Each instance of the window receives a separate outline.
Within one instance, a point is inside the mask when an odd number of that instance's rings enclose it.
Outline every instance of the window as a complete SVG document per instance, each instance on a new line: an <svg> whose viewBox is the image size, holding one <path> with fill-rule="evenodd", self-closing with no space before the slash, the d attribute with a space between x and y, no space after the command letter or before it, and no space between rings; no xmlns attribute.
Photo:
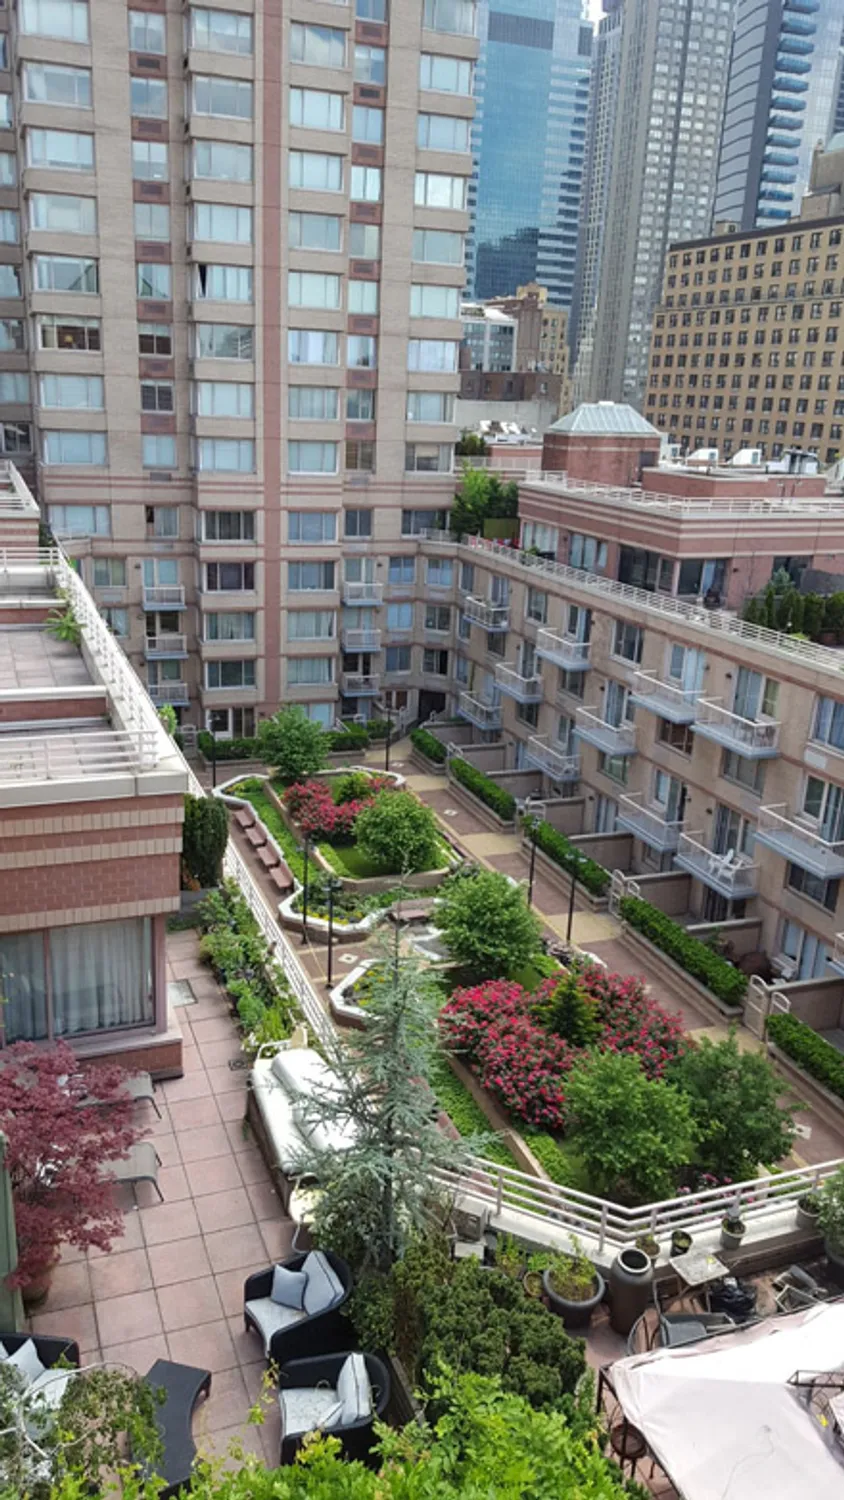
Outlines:
<svg viewBox="0 0 844 1500"><path fill-rule="evenodd" d="M32 453L32 432L30 424L25 422L2 422L0 426L0 451L6 456L27 455Z"/></svg>
<svg viewBox="0 0 844 1500"><path fill-rule="evenodd" d="M255 446L252 440L213 438L200 438L196 444L197 466L200 471L255 472Z"/></svg>
<svg viewBox="0 0 844 1500"><path fill-rule="evenodd" d="M784 918L780 933L780 951L784 957L791 959L795 966L795 979L802 980L826 976L829 955L825 944L815 935L808 932L796 922Z"/></svg>
<svg viewBox="0 0 844 1500"><path fill-rule="evenodd" d="M209 203L195 203L193 213L193 228L195 238L199 240L246 244L251 244L253 236L252 208L229 205Z"/></svg>
<svg viewBox="0 0 844 1500"><path fill-rule="evenodd" d="M469 96L472 91L472 65L468 60L423 53L420 58L420 89L459 94Z"/></svg>
<svg viewBox="0 0 844 1500"><path fill-rule="evenodd" d="M95 587L125 587L127 582L126 567L126 559L114 558L95 558L93 562L93 583Z"/></svg>
<svg viewBox="0 0 844 1500"><path fill-rule="evenodd" d="M170 237L170 210L167 204L135 202L133 206L134 218L134 232L136 238L145 240L168 241Z"/></svg>
<svg viewBox="0 0 844 1500"><path fill-rule="evenodd" d="M444 530L447 512L442 510L414 508L402 510L401 527L401 535L406 536L414 536L432 530Z"/></svg>
<svg viewBox="0 0 844 1500"><path fill-rule="evenodd" d="M385 652L385 672L389 674L406 673L411 670L411 645L387 645Z"/></svg>
<svg viewBox="0 0 844 1500"><path fill-rule="evenodd" d="M297 212L291 212L288 217L288 240L291 248L309 249L331 251L340 251L342 242L342 220L339 216Z"/></svg>
<svg viewBox="0 0 844 1500"><path fill-rule="evenodd" d="M816 705L812 735L814 740L825 744L834 750L844 753L844 702L820 696Z"/></svg>
<svg viewBox="0 0 844 1500"><path fill-rule="evenodd" d="M30 166L85 172L94 171L94 135L60 130L29 128L27 132L27 161Z"/></svg>
<svg viewBox="0 0 844 1500"><path fill-rule="evenodd" d="M15 244L20 242L20 224L19 215L16 211L3 208L0 212L0 242Z"/></svg>
<svg viewBox="0 0 844 1500"><path fill-rule="evenodd" d="M423 25L429 29L451 34L474 36L476 29L476 15L475 0L425 0L423 20Z"/></svg>
<svg viewBox="0 0 844 1500"><path fill-rule="evenodd" d="M347 311L351 314L376 315L379 309L379 286L377 281L371 281L349 280L347 290Z"/></svg>
<svg viewBox="0 0 844 1500"><path fill-rule="evenodd" d="M232 707L209 710L206 714L206 726L220 738L252 738L255 732L255 710L248 707Z"/></svg>
<svg viewBox="0 0 844 1500"><path fill-rule="evenodd" d="M338 465L338 444L334 442L313 442L291 441L288 445L288 473L336 473Z"/></svg>
<svg viewBox="0 0 844 1500"><path fill-rule="evenodd" d="M205 685L207 689L221 689L238 690L246 688L254 688L256 684L256 665L254 660L225 660L205 662Z"/></svg>
<svg viewBox="0 0 844 1500"><path fill-rule="evenodd" d="M177 465L177 449L175 436L169 435L144 434L141 439L142 459L142 464L144 468L167 469L175 469Z"/></svg>
<svg viewBox="0 0 844 1500"><path fill-rule="evenodd" d="M108 507L88 505L50 505L49 510L50 528L64 536L110 536L110 513Z"/></svg>
<svg viewBox="0 0 844 1500"><path fill-rule="evenodd" d="M558 673L558 692L581 699L584 697L585 685L585 673L560 669Z"/></svg>
<svg viewBox="0 0 844 1500"><path fill-rule="evenodd" d="M334 611L316 610L290 611L287 616L287 640L334 639L336 630L335 615Z"/></svg>
<svg viewBox="0 0 844 1500"><path fill-rule="evenodd" d="M462 265L464 258L464 237L459 233L441 230L415 229L413 233L413 259L423 263Z"/></svg>
<svg viewBox="0 0 844 1500"><path fill-rule="evenodd" d="M373 337L362 335L348 335L347 340L347 368L375 368L377 363L377 340Z"/></svg>
<svg viewBox="0 0 844 1500"><path fill-rule="evenodd" d="M346 394L346 421L373 421L375 416L375 392L371 390L349 390Z"/></svg>
<svg viewBox="0 0 844 1500"><path fill-rule="evenodd" d="M169 264L147 263L138 263L136 268L137 276L137 295L141 298L170 300L171 295L171 268Z"/></svg>
<svg viewBox="0 0 844 1500"><path fill-rule="evenodd" d="M323 685L333 682L334 657L305 657L301 658L289 658L287 664L287 686L297 686Z"/></svg>
<svg viewBox="0 0 844 1500"><path fill-rule="evenodd" d="M387 608L387 631L391 633L408 632L413 628L413 603L390 603Z"/></svg>
<svg viewBox="0 0 844 1500"><path fill-rule="evenodd" d="M449 633L451 626L451 610L449 606L429 605L425 608L424 625L426 630L441 633Z"/></svg>
<svg viewBox="0 0 844 1500"><path fill-rule="evenodd" d="M64 194L42 193L36 192L29 195L30 229L69 233L95 234L97 230L97 205L95 199Z"/></svg>
<svg viewBox="0 0 844 1500"><path fill-rule="evenodd" d="M0 372L0 404L28 404L30 399L29 377L26 373Z"/></svg>
<svg viewBox="0 0 844 1500"><path fill-rule="evenodd" d="M297 88L290 88L290 125L307 128L342 131L345 127L345 100L342 94L316 90Z"/></svg>
<svg viewBox="0 0 844 1500"><path fill-rule="evenodd" d="M255 587L255 564L251 562L210 562L205 564L205 589L209 592L253 592Z"/></svg>
<svg viewBox="0 0 844 1500"><path fill-rule="evenodd" d="M451 472L453 467L453 445L447 444L410 443L405 445L405 472Z"/></svg>
<svg viewBox="0 0 844 1500"><path fill-rule="evenodd" d="M573 532L569 538L569 566L573 568L582 568L588 573L603 573L607 565L607 544L598 540L596 536L583 536L578 532Z"/></svg>
<svg viewBox="0 0 844 1500"><path fill-rule="evenodd" d="M150 1026L153 1021L153 981L152 926L150 917L66 927L12 937L4 936L0 942L0 971L7 1007L4 1021L6 1042L73 1036L129 1027Z"/></svg>
<svg viewBox="0 0 844 1500"><path fill-rule="evenodd" d="M11 153L7 152L0 152L0 186L14 186L17 182L17 164L15 156Z"/></svg>
<svg viewBox="0 0 844 1500"><path fill-rule="evenodd" d="M229 418L252 418L254 414L254 388L250 383L219 381L201 381L196 384L196 411L199 416L205 416Z"/></svg>
<svg viewBox="0 0 844 1500"><path fill-rule="evenodd" d="M774 719L777 708L779 685L777 681L744 667L738 668L733 704L733 712L740 717L753 721Z"/></svg>
<svg viewBox="0 0 844 1500"><path fill-rule="evenodd" d="M174 412L174 387L171 381L141 381L141 410L145 412Z"/></svg>
<svg viewBox="0 0 844 1500"><path fill-rule="evenodd" d="M449 676L449 651L427 647L423 650L423 672L430 675Z"/></svg>
<svg viewBox="0 0 844 1500"><path fill-rule="evenodd" d="M355 105L353 109L352 138L354 142L381 145L384 138L384 113L382 109L359 105Z"/></svg>
<svg viewBox="0 0 844 1500"><path fill-rule="evenodd" d="M24 327L23 321L19 319L0 319L0 352L19 352L25 350L26 346Z"/></svg>
<svg viewBox="0 0 844 1500"><path fill-rule="evenodd" d="M330 543L336 541L336 512L304 511L289 511L288 516L288 542L310 545Z"/></svg>
<svg viewBox="0 0 844 1500"><path fill-rule="evenodd" d="M39 347L48 349L65 350L93 350L98 351L101 347L101 333L100 320L93 318L71 318L66 315L39 315L37 322Z"/></svg>
<svg viewBox="0 0 844 1500"><path fill-rule="evenodd" d="M733 782L758 795L762 795L765 773L765 762L746 758L733 751L725 751L722 758L721 775L727 780Z"/></svg>
<svg viewBox="0 0 844 1500"><path fill-rule="evenodd" d="M8 264L0 264L0 298L19 298L22 294L20 278L20 267Z"/></svg>
<svg viewBox="0 0 844 1500"><path fill-rule="evenodd" d="M169 325L156 323L139 323L138 328L138 353L168 357L172 355L173 349L172 329Z"/></svg>
<svg viewBox="0 0 844 1500"><path fill-rule="evenodd" d="M179 539L179 511L177 506L147 506L146 511L146 521L147 535L159 539Z"/></svg>
<svg viewBox="0 0 844 1500"><path fill-rule="evenodd" d="M100 611L105 623L111 632L118 637L127 637L129 633L129 614L127 608L118 608L111 606L102 606Z"/></svg>
<svg viewBox="0 0 844 1500"><path fill-rule="evenodd" d="M29 102L70 107L91 107L91 71L85 68L68 67L53 63L25 62L23 69L24 98Z"/></svg>
<svg viewBox="0 0 844 1500"><path fill-rule="evenodd" d="M353 165L350 174L350 196L353 201L368 202L380 202L382 192L382 168Z"/></svg>
<svg viewBox="0 0 844 1500"><path fill-rule="evenodd" d="M253 119L253 86L251 82L208 75L194 75L192 105L195 114L226 118Z"/></svg>
<svg viewBox="0 0 844 1500"><path fill-rule="evenodd" d="M195 295L198 300L205 300L247 303L251 303L253 299L253 272L251 267L214 264L199 262L194 268L194 283Z"/></svg>
<svg viewBox="0 0 844 1500"><path fill-rule="evenodd" d="M198 357L244 360L253 360L254 329L241 325L207 324L196 324L196 353Z"/></svg>
<svg viewBox="0 0 844 1500"><path fill-rule="evenodd" d="M348 250L350 256L372 259L376 260L380 258L380 226L351 222L348 228Z"/></svg>
<svg viewBox="0 0 844 1500"><path fill-rule="evenodd" d="M289 163L289 187L320 191L342 192L343 182L343 157L339 155L331 155L322 153L290 151L288 159Z"/></svg>
<svg viewBox="0 0 844 1500"><path fill-rule="evenodd" d="M290 306L320 309L336 309L340 307L341 279L338 275L313 272L291 271L288 274L288 301Z"/></svg>
<svg viewBox="0 0 844 1500"><path fill-rule="evenodd" d="M191 27L191 45L201 50L231 54L239 56L251 56L253 48L252 16L213 9L192 6L190 13Z"/></svg>
<svg viewBox="0 0 844 1500"><path fill-rule="evenodd" d="M821 905L831 912L835 911L838 899L840 884L838 879L823 879L789 862L786 874L786 886L804 897Z"/></svg>
<svg viewBox="0 0 844 1500"><path fill-rule="evenodd" d="M357 19L384 23L387 19L387 0L355 0L355 15Z"/></svg>
<svg viewBox="0 0 844 1500"><path fill-rule="evenodd" d="M454 418L454 397L451 393L412 391L407 393L407 420L411 422L452 423Z"/></svg>
<svg viewBox="0 0 844 1500"><path fill-rule="evenodd" d="M435 114L419 113L417 120L417 145L423 149L458 152L468 152L470 148L470 120L463 118Z"/></svg>
<svg viewBox="0 0 844 1500"><path fill-rule="evenodd" d="M467 179L464 177L423 172L416 172L415 177L415 188L414 201L417 206L423 206L448 209L464 210L466 206Z"/></svg>
<svg viewBox="0 0 844 1500"><path fill-rule="evenodd" d="M459 346L458 341L425 340L409 339L408 344L408 371L451 373L457 370Z"/></svg>
<svg viewBox="0 0 844 1500"><path fill-rule="evenodd" d="M333 562L288 562L288 592L304 591L332 591L335 586L334 578L335 566Z"/></svg>
<svg viewBox="0 0 844 1500"><path fill-rule="evenodd" d="M326 365L335 366L339 364L339 335L335 332L316 330L292 329L288 331L288 360L293 364L321 366Z"/></svg>
<svg viewBox="0 0 844 1500"><path fill-rule="evenodd" d="M167 81L142 77L130 76L130 111L133 116L166 119L168 111Z"/></svg>
<svg viewBox="0 0 844 1500"><path fill-rule="evenodd" d="M844 788L825 782L819 778L811 775L807 777L803 795L802 813L818 825L818 832L827 842L836 843L844 840Z"/></svg>
<svg viewBox="0 0 844 1500"><path fill-rule="evenodd" d="M39 377L39 403L42 407L75 410L88 409L101 410L103 406L103 380L101 376L63 375L43 374Z"/></svg>
<svg viewBox="0 0 844 1500"><path fill-rule="evenodd" d="M611 779L622 785L626 785L629 775L630 761L628 757L607 755L601 752L598 757L598 770Z"/></svg>
<svg viewBox="0 0 844 1500"><path fill-rule="evenodd" d="M99 292L98 262L92 258L55 255L34 255L33 260L34 289L38 291L55 291L87 293Z"/></svg>
<svg viewBox="0 0 844 1500"><path fill-rule="evenodd" d="M346 66L346 34L343 30L308 24L294 23L290 26L290 57L292 61L329 68L339 68Z"/></svg>
<svg viewBox="0 0 844 1500"><path fill-rule="evenodd" d="M255 513L251 511L208 510L202 512L202 537L203 541L254 542L256 538Z"/></svg>
<svg viewBox="0 0 844 1500"><path fill-rule="evenodd" d="M344 467L346 471L358 471L373 472L375 468L375 445L373 441L353 439L355 440L347 440L344 446Z"/></svg>
<svg viewBox="0 0 844 1500"><path fill-rule="evenodd" d="M332 421L337 419L339 414L339 392L337 388L298 386L290 385L288 392L288 416L295 420L313 420Z"/></svg>
<svg viewBox="0 0 844 1500"><path fill-rule="evenodd" d="M389 558L388 575L388 581L391 586L407 587L413 585L415 578L415 559L411 556L393 556Z"/></svg>
<svg viewBox="0 0 844 1500"><path fill-rule="evenodd" d="M372 511L368 509L345 509L344 514L344 537L349 540L369 540L372 535Z"/></svg>
<svg viewBox="0 0 844 1500"><path fill-rule="evenodd" d="M428 317L454 319L459 316L459 308L460 294L457 288L425 284L412 284L410 290L410 316L421 318Z"/></svg>
<svg viewBox="0 0 844 1500"><path fill-rule="evenodd" d="M250 183L253 179L253 157L252 146L205 140L196 140L193 149L193 178L201 180L214 180Z"/></svg>
<svg viewBox="0 0 844 1500"><path fill-rule="evenodd" d="M354 50L354 81L358 83L382 86L386 84L386 53L385 49L378 47L356 44Z"/></svg>
<svg viewBox="0 0 844 1500"><path fill-rule="evenodd" d="M167 181L169 174L168 148L166 143L132 139L131 146L133 179L140 181Z"/></svg>
<svg viewBox="0 0 844 1500"><path fill-rule="evenodd" d="M204 641L252 641L256 640L255 625L255 614L250 611L236 611L232 612L211 612L203 615Z"/></svg>
<svg viewBox="0 0 844 1500"><path fill-rule="evenodd" d="M614 626L613 645L613 654L635 664L641 664L643 641L643 632L641 628L617 619Z"/></svg>
<svg viewBox="0 0 844 1500"><path fill-rule="evenodd" d="M62 41L89 42L89 17L87 0L22 0L19 9L19 25L24 34L37 35Z"/></svg>
<svg viewBox="0 0 844 1500"><path fill-rule="evenodd" d="M129 44L130 51L164 56L166 52L166 16L152 12L130 10L128 14Z"/></svg>
<svg viewBox="0 0 844 1500"><path fill-rule="evenodd" d="M539 624L546 624L548 616L548 594L534 587L530 586L527 591L526 612L527 619Z"/></svg>

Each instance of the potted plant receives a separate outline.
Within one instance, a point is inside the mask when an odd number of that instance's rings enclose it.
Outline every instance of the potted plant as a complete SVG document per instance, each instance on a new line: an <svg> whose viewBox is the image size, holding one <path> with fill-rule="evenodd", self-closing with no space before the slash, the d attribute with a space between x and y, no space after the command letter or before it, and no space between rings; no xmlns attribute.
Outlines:
<svg viewBox="0 0 844 1500"><path fill-rule="evenodd" d="M514 1280L520 1280L525 1273L525 1255L514 1236L504 1235L498 1243L495 1252L495 1267Z"/></svg>
<svg viewBox="0 0 844 1500"><path fill-rule="evenodd" d="M588 1327L595 1309L604 1297L606 1288L604 1280L592 1261L585 1255L578 1240L573 1235L571 1253L555 1254L543 1274L543 1286L552 1312L561 1317L567 1329L580 1329Z"/></svg>
<svg viewBox="0 0 844 1500"><path fill-rule="evenodd" d="M739 1248L746 1231L746 1224L737 1213L732 1213L725 1216L721 1223L721 1247L726 1250L735 1250Z"/></svg>
<svg viewBox="0 0 844 1500"><path fill-rule="evenodd" d="M679 1230L672 1231L671 1248L671 1255L675 1257L686 1253L691 1249L693 1242L693 1237L687 1231Z"/></svg>
<svg viewBox="0 0 844 1500"><path fill-rule="evenodd" d="M523 1280L523 1285L526 1295L536 1300L542 1299L544 1289L543 1284L543 1275L553 1261L553 1252L543 1251L535 1253L529 1257L525 1274Z"/></svg>
<svg viewBox="0 0 844 1500"><path fill-rule="evenodd" d="M819 1218L821 1203L820 1193L814 1191L803 1195L798 1200L796 1210L796 1222L798 1228L812 1232L817 1232L819 1225Z"/></svg>
<svg viewBox="0 0 844 1500"><path fill-rule="evenodd" d="M837 1283L844 1285L844 1166L840 1166L835 1173L824 1182L818 1195L819 1203L818 1221L825 1237L825 1253L832 1274Z"/></svg>
<svg viewBox="0 0 844 1500"><path fill-rule="evenodd" d="M650 1258L651 1262L655 1264L660 1254L660 1247L658 1242L652 1234L648 1233L644 1233L637 1236L635 1242L636 1248L640 1249Z"/></svg>

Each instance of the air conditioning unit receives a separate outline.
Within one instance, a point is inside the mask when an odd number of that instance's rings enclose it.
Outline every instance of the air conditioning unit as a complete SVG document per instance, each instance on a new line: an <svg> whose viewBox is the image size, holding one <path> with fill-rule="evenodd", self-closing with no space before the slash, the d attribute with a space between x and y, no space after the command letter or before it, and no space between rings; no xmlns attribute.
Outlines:
<svg viewBox="0 0 844 1500"><path fill-rule="evenodd" d="M797 971L797 961L794 959L784 954L778 954L771 961L771 966L783 980L789 980L793 979Z"/></svg>

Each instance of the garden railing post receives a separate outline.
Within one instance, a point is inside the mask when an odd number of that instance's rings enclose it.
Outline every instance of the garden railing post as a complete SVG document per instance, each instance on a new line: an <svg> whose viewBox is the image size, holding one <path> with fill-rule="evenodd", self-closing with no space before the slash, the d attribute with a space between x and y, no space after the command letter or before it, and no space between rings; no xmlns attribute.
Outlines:
<svg viewBox="0 0 844 1500"><path fill-rule="evenodd" d="M528 901L528 905L531 906L533 901L533 896L535 872L537 846L536 839L536 823L534 819L531 825L530 833L531 835L531 848L529 872Z"/></svg>
<svg viewBox="0 0 844 1500"><path fill-rule="evenodd" d="M385 708L387 724L387 732L385 746L385 771L389 772L390 758L390 745L392 728L391 705L387 702L385 696Z"/></svg>
<svg viewBox="0 0 844 1500"><path fill-rule="evenodd" d="M308 940L307 928L308 906L309 851L309 840L307 835L304 840L303 849L304 860L303 879L303 905L302 910L303 918L302 937L301 941L304 946Z"/></svg>
<svg viewBox="0 0 844 1500"><path fill-rule="evenodd" d="M602 1253L605 1246L609 1208L609 1206L605 1201L602 1207L599 1228L598 1251Z"/></svg>

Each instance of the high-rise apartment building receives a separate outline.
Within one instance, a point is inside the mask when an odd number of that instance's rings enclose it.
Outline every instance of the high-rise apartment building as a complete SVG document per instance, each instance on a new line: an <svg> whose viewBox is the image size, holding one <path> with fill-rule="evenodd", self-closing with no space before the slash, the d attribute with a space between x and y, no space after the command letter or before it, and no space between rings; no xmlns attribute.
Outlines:
<svg viewBox="0 0 844 1500"><path fill-rule="evenodd" d="M840 41L844 19L844 0L738 0L731 56L714 211L715 222L729 222L744 230L782 222L797 213L808 180L812 153L818 143L824 144L834 129Z"/></svg>
<svg viewBox="0 0 844 1500"><path fill-rule="evenodd" d="M588 360L582 360L579 387L584 399L607 398L641 402L646 382L651 319L659 296L664 258L669 241L710 232L721 124L736 0L626 0L622 14L618 56L617 95L605 211L602 220L603 244L597 276L593 344ZM580 311L581 327L590 312L584 299ZM594 129L600 129L601 111L594 111Z"/></svg>
<svg viewBox="0 0 844 1500"><path fill-rule="evenodd" d="M498 0L480 0L480 52L476 87L477 109L473 138L476 171L470 190L472 226L467 264L467 284L473 298L513 295L519 285L538 281L547 287L552 303L568 307L571 303L576 259L592 30L583 18L581 0L524 0L516 7Z"/></svg>
<svg viewBox="0 0 844 1500"><path fill-rule="evenodd" d="M33 476L44 515L78 555L84 577L156 699L222 734L244 734L281 701L301 701L321 723L369 709L383 691L399 706L423 684L401 609L385 603L395 585L404 601L414 595L413 533L437 524L452 495L453 398L457 388L476 27L474 0L364 0L327 6L315 0L210 0L204 5L159 0L18 0L0 15L0 194L0 435L3 449Z"/></svg>

